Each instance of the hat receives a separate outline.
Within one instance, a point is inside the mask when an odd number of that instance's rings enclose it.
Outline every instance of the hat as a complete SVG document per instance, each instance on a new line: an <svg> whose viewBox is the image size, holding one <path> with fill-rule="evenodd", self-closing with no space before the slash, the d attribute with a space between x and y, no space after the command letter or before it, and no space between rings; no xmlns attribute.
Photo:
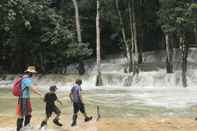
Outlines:
<svg viewBox="0 0 197 131"><path fill-rule="evenodd" d="M30 66L24 71L26 72L33 73L37 73L35 66Z"/></svg>
<svg viewBox="0 0 197 131"><path fill-rule="evenodd" d="M58 90L57 89L56 85L52 85L54 86L50 86L49 90L52 91Z"/></svg>

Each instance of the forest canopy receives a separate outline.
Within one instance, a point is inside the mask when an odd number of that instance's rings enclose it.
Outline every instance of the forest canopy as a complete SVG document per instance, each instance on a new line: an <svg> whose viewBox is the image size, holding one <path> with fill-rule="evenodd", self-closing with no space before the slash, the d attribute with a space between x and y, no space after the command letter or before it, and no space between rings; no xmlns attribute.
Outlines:
<svg viewBox="0 0 197 131"><path fill-rule="evenodd" d="M77 41L77 35L75 21L75 9L72 0L38 0L1 0L0 5L0 70L9 73L15 73L22 72L24 68L30 65L35 65L39 68L41 72L50 72L57 68L61 68L73 63L80 63L84 60L95 56L96 52L96 0L77 0L79 11L79 17L81 26L82 42ZM173 47L179 47L180 43L178 42L180 37L183 37L187 44L196 44L197 24L197 7L196 0L116 0L100 0L101 5L100 9L101 15L100 21L101 35L101 56L104 57L109 54L122 53L126 54L126 46L123 37L122 29L125 29L126 40L128 44L132 49L132 44L129 44L132 34L130 34L130 15L132 14L136 24L131 26L136 27L136 40L139 53L150 50L165 49L165 36L169 34L169 38L173 37ZM120 16L124 22L121 25L120 21Z"/></svg>

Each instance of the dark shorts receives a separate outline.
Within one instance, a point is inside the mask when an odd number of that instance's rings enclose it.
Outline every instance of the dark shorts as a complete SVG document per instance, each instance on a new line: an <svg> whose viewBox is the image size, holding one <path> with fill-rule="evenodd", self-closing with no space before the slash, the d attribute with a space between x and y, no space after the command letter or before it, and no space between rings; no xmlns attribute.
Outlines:
<svg viewBox="0 0 197 131"><path fill-rule="evenodd" d="M59 115L61 112L58 107L54 105L55 106L46 106L46 115L48 118L51 117L52 113L56 113L54 114Z"/></svg>
<svg viewBox="0 0 197 131"><path fill-rule="evenodd" d="M80 103L73 103L73 109L74 113L78 113L80 110L81 113L85 113L85 109L84 104Z"/></svg>
<svg viewBox="0 0 197 131"><path fill-rule="evenodd" d="M31 102L29 98L19 98L18 101L16 109L16 112L18 116L24 116L31 115L32 111L32 109Z"/></svg>

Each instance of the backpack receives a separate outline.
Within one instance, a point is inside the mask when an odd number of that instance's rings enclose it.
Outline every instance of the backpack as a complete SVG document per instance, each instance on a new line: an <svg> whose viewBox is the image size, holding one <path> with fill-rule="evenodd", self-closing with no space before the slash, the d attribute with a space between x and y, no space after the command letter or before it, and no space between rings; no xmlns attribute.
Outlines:
<svg viewBox="0 0 197 131"><path fill-rule="evenodd" d="M21 83L23 78L21 77L17 79L16 79L13 85L12 90L12 94L15 96L20 96L21 94Z"/></svg>

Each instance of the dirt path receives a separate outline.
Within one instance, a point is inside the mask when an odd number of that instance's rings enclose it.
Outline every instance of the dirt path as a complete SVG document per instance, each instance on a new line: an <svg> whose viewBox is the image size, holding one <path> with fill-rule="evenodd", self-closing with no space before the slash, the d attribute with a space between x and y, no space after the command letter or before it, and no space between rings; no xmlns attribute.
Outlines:
<svg viewBox="0 0 197 131"><path fill-rule="evenodd" d="M171 117L165 118L135 118L124 120L126 119L121 119L113 118L115 119L109 118L104 118L99 121L95 122L95 120L91 121L92 122L85 123L83 122L81 116L79 119L78 126L77 126L73 128L69 126L70 120L71 119L62 119L65 118L69 118L63 115L61 120L62 120L64 124L64 126L60 128L53 125L53 124L50 120L49 124L48 129L54 129L58 131L197 131L197 121L194 120L190 118L173 118L175 117L169 118ZM4 128L8 127L15 128L15 122L16 118L14 117L0 116L0 128ZM32 125L35 125L37 128L42 118L38 117L33 117L32 121Z"/></svg>

